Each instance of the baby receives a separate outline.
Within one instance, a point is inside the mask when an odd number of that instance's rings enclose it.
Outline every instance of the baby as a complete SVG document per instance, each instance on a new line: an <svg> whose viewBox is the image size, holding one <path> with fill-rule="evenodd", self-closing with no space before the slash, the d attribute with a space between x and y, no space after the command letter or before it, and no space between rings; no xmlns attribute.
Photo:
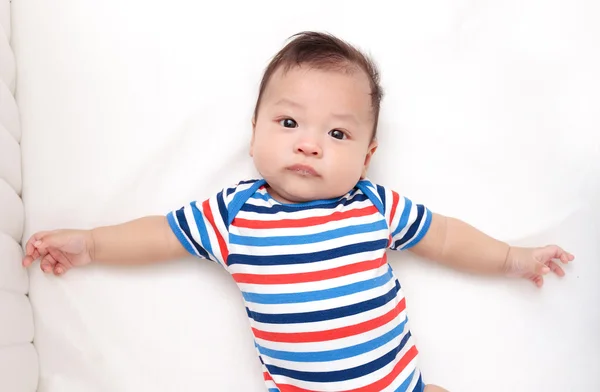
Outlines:
<svg viewBox="0 0 600 392"><path fill-rule="evenodd" d="M378 145L376 134L382 92L376 67L362 52L332 35L308 32L298 34L272 59L263 76L252 122L251 155L261 178L242 181L217 193L206 200L194 201L163 216L151 216L112 226L83 230L55 230L35 233L26 244L23 266L27 267L39 258L42 271L60 276L73 267L91 263L148 263L194 255L218 263L229 273L241 289L267 391L445 391L423 381L418 365L418 351L409 330L403 290L386 258L386 250L409 250L420 256L465 271L527 278L541 288L544 275L551 271L562 277L565 273L556 261L568 264L574 256L554 245L537 248L512 247L487 235L459 220L437 214L394 190L368 180L367 170Z"/></svg>

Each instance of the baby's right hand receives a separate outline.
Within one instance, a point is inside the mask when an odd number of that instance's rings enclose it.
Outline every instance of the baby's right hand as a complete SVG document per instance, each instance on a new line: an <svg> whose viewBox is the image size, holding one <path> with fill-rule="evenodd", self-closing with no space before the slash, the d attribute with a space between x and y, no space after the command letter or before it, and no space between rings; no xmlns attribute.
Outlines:
<svg viewBox="0 0 600 392"><path fill-rule="evenodd" d="M92 262L93 242L91 231L85 230L56 230L35 233L28 241L26 245L25 254L22 263L24 267L29 267L36 259L41 258L40 268L47 273L53 273L56 275L62 275L69 269L75 266L81 266Z"/></svg>

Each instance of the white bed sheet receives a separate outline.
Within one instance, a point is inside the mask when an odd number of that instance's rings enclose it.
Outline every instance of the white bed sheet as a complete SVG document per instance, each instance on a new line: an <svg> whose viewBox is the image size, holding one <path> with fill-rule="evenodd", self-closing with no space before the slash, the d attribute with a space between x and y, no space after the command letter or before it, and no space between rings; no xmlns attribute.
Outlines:
<svg viewBox="0 0 600 392"><path fill-rule="evenodd" d="M381 144L373 164L370 178L391 186L439 212L459 217L512 244L541 245L556 241L578 257L563 279L548 278L542 291L528 283L475 277L449 271L405 254L389 255L406 291L408 306L426 380L456 391L528 391L599 390L600 386L600 315L598 310L600 266L600 150L599 5L591 1L488 1L370 2L256 2L122 1L118 2L17 0L12 3L13 44L18 71L17 96L22 124L23 193L26 237L37 230L110 224L152 213L164 213L193 198L199 200L244 177L256 175L247 154L252 110L262 69L290 35L303 30L328 30L368 50L380 64L385 92L380 131ZM240 295L228 274L209 262L188 259L146 268L83 267L58 278L30 269L30 296L34 311L36 348L40 362L39 392L120 391L264 391Z"/></svg>

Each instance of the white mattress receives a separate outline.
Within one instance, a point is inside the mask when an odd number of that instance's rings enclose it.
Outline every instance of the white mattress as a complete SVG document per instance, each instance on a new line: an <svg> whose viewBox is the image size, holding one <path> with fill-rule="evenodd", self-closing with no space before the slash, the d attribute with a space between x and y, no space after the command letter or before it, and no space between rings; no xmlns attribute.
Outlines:
<svg viewBox="0 0 600 392"><path fill-rule="evenodd" d="M35 391L38 377L38 364L36 352L32 343L34 331L31 303L26 295L29 287L28 273L20 267L22 251L19 245L23 232L24 212L21 198L22 184L20 140L21 130L18 108L14 97L16 77L15 60L10 46L11 32L10 5L9 1L1 0L0 5L0 391Z"/></svg>
<svg viewBox="0 0 600 392"><path fill-rule="evenodd" d="M190 259L148 267L114 268L95 266L73 270L61 278L42 274L36 263L28 275L16 265L21 254L15 242L39 230L68 227L85 228L124 221L145 214L164 213L193 198L199 200L240 179L255 175L248 153L251 115L261 74L268 61L290 35L303 30L327 30L369 51L380 65L384 90L379 147L369 177L396 189L436 211L458 217L505 241L525 245L559 244L575 254L576 260L563 279L550 277L541 291L528 282L476 277L450 271L405 254L391 253L390 260L406 290L411 326L421 353L421 367L427 382L438 383L453 391L506 392L600 390L600 284L600 142L598 109L600 105L600 5L591 1L477 1L383 2L365 6L365 2L213 2L123 0L119 2L12 0L12 20L6 18L8 0L3 0L0 16L6 34L6 20L11 20L15 69L9 47L0 37L2 111L0 137L0 391L83 392L106 391L265 391L239 292L227 273L209 262ZM17 123L10 97L15 92L20 116ZM33 325L26 295L28 290L33 312Z"/></svg>

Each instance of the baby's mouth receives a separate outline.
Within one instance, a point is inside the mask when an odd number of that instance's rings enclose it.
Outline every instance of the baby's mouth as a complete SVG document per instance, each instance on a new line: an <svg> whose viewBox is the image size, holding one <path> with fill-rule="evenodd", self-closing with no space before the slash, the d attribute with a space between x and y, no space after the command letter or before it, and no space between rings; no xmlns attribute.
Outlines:
<svg viewBox="0 0 600 392"><path fill-rule="evenodd" d="M315 169L308 165L305 165L297 164L289 167L288 166L288 170L302 176L313 177L319 176Z"/></svg>

